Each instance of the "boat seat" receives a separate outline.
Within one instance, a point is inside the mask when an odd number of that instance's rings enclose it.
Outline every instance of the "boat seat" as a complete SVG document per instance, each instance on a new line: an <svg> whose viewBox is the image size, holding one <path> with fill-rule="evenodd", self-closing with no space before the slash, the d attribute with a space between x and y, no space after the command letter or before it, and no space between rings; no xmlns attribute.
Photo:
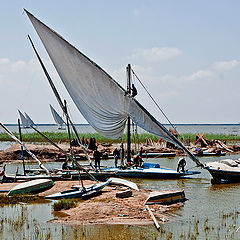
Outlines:
<svg viewBox="0 0 240 240"><path fill-rule="evenodd" d="M151 168L160 168L160 165L159 164L151 163L143 163L142 168L146 168L144 169L148 168L146 169Z"/></svg>

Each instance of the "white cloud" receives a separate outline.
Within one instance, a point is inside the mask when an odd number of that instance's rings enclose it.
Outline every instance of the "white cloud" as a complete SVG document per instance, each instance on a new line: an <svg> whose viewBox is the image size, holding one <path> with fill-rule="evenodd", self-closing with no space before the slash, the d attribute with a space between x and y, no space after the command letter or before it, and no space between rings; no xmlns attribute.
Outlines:
<svg viewBox="0 0 240 240"><path fill-rule="evenodd" d="M161 47L163 48L153 47L155 48L147 49L136 49L132 55L129 57L132 59L139 59L151 62L153 62L165 60L171 59L182 54L182 52L177 48Z"/></svg>
<svg viewBox="0 0 240 240"><path fill-rule="evenodd" d="M212 69L219 70L230 70L234 68L239 65L239 62L237 60L234 60L230 61L225 61L215 62L212 67L214 68Z"/></svg>
<svg viewBox="0 0 240 240"><path fill-rule="evenodd" d="M143 3L139 8L134 9L133 14L136 16L140 15L143 11L145 7L144 7Z"/></svg>
<svg viewBox="0 0 240 240"><path fill-rule="evenodd" d="M214 75L212 71L208 70L200 70L198 71L197 71L188 76L182 77L183 80L188 81L194 81L196 80L208 78L213 76Z"/></svg>
<svg viewBox="0 0 240 240"><path fill-rule="evenodd" d="M9 63L11 61L9 59L5 58L0 58L0 65Z"/></svg>

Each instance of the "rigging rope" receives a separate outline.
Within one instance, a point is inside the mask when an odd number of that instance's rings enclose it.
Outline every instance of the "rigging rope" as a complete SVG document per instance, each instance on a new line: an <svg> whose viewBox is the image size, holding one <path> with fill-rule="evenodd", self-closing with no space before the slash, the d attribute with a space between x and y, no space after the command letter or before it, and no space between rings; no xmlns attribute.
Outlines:
<svg viewBox="0 0 240 240"><path fill-rule="evenodd" d="M150 97L157 107L161 112L167 120L169 123L173 128L176 132L177 133L179 134L177 130L174 125L173 125L169 119L163 111L158 104L154 99L147 89L146 88L138 77L133 70L134 69L131 69L133 74L139 82Z"/></svg>

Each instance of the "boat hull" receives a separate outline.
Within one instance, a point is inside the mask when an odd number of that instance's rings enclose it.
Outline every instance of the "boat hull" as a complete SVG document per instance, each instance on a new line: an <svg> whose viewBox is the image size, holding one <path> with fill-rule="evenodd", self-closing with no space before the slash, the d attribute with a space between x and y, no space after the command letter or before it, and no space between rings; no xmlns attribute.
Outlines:
<svg viewBox="0 0 240 240"><path fill-rule="evenodd" d="M240 172L226 170L222 170L207 168L209 169L207 169L212 176L213 178L212 182L214 183L221 182L221 180L223 180L231 182L240 182Z"/></svg>
<svg viewBox="0 0 240 240"><path fill-rule="evenodd" d="M52 180L44 179L37 179L39 180L34 180L27 182L26 182L19 184L9 191L8 195L11 196L21 194L35 194L43 192L53 187L54 186L54 182Z"/></svg>
<svg viewBox="0 0 240 240"><path fill-rule="evenodd" d="M176 179L191 175L199 174L202 172L196 171L190 171L182 172L178 172L174 170L162 168L150 168L146 169L142 168L132 169L128 169L120 170L115 168L116 175L125 178L136 178L155 179ZM107 171L110 170L114 170L112 169L108 169Z"/></svg>

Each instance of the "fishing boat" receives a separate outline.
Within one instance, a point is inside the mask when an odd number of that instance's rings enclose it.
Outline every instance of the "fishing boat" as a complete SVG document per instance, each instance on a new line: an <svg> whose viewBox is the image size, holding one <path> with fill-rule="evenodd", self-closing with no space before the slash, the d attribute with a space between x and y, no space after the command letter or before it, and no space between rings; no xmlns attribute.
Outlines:
<svg viewBox="0 0 240 240"><path fill-rule="evenodd" d="M29 18L41 40L70 96L80 112L94 129L103 136L112 139L121 139L126 125L127 125L127 161L130 162L131 155L130 128L132 120L138 126L151 133L166 140L171 143L184 150L191 159L195 162L197 166L204 166L186 147L157 120L138 102L134 96L131 83L131 78L132 70L130 64L127 66L128 86L126 90L98 65L69 43L61 36L36 18L29 11L25 10ZM159 175L162 174L162 178L174 176L178 178L183 175L197 174L200 172L177 173L173 170L159 169L153 171L159 171ZM129 176L137 174L131 169L127 169L118 171L127 172ZM48 80L50 75L44 70ZM151 176L150 170L147 168L148 176ZM140 168L139 172L141 177L143 171ZM42 61L40 60L41 66L43 67ZM36 53L39 59L39 55Z"/></svg>
<svg viewBox="0 0 240 240"><path fill-rule="evenodd" d="M58 126L58 130L59 129L63 130L63 128L64 130L63 125L66 124L65 122L57 112L52 106L53 105L49 104L52 115L55 121Z"/></svg>
<svg viewBox="0 0 240 240"><path fill-rule="evenodd" d="M60 192L46 196L44 197L47 199L55 199L72 198L80 198L88 193L94 194L92 193L96 192L95 193L102 190L105 186L110 185L108 184L112 181L111 180L107 180L106 182L101 183L97 183L85 188L79 187L78 186L72 189Z"/></svg>
<svg viewBox="0 0 240 240"><path fill-rule="evenodd" d="M11 196L19 194L34 194L43 192L53 187L55 182L49 179L36 179L38 180L34 180L26 182L21 183L12 188L9 192L8 195Z"/></svg>
<svg viewBox="0 0 240 240"><path fill-rule="evenodd" d="M159 164L153 164L145 163L140 167L136 167L138 168L133 167L125 169L117 168L108 168L103 170L107 171L111 171L111 172L115 171L116 175L120 177L127 178L136 178L157 179L176 179L191 175L199 174L202 172L196 171L189 171L179 172L175 170L166 168L162 168Z"/></svg>
<svg viewBox="0 0 240 240"><path fill-rule="evenodd" d="M210 162L206 163L206 168L212 176L214 178L210 181L213 183L230 182L240 182L240 160L224 159L223 160L212 162Z"/></svg>
<svg viewBox="0 0 240 240"><path fill-rule="evenodd" d="M36 125L26 112L24 113L25 115L25 117L27 121L27 126L30 127L32 125Z"/></svg>

